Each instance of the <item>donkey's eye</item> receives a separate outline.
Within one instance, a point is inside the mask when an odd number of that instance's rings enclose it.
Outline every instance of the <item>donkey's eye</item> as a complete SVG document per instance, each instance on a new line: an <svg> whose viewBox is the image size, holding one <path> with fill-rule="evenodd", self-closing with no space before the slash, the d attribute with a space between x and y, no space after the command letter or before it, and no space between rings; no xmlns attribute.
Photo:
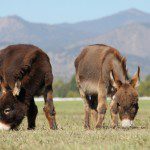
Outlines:
<svg viewBox="0 0 150 150"><path fill-rule="evenodd" d="M136 110L135 107L132 107L131 110L132 111L134 112Z"/></svg>
<svg viewBox="0 0 150 150"><path fill-rule="evenodd" d="M4 111L4 112L6 115L10 113L11 109L12 108L6 108Z"/></svg>
<svg viewBox="0 0 150 150"><path fill-rule="evenodd" d="M138 107L138 105L139 104L135 103L131 106L136 107Z"/></svg>
<svg viewBox="0 0 150 150"><path fill-rule="evenodd" d="M134 108L138 109L139 107L137 102L135 105L134 103Z"/></svg>

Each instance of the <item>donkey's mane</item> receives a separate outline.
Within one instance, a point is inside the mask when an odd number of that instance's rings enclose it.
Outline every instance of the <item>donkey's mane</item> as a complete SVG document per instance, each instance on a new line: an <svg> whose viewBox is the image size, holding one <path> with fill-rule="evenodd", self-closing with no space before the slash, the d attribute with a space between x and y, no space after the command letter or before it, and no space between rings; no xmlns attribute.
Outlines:
<svg viewBox="0 0 150 150"><path fill-rule="evenodd" d="M110 48L105 54L103 58L102 63L103 64L106 58L109 54L113 54L120 63L122 67L123 73L126 78L127 79L128 79L128 75L126 67L126 58L120 55L122 54L118 53L120 52L118 51L114 48L109 46L106 46ZM105 46L107 45L103 45L101 46Z"/></svg>

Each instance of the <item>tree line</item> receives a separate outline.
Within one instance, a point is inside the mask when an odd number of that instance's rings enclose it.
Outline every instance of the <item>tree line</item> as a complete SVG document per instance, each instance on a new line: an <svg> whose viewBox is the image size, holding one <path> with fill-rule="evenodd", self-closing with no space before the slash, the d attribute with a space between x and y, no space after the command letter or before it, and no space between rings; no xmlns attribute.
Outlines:
<svg viewBox="0 0 150 150"><path fill-rule="evenodd" d="M139 90L139 95L142 96L150 96L150 75L148 75L145 79L145 80L140 83Z"/></svg>
<svg viewBox="0 0 150 150"><path fill-rule="evenodd" d="M57 97L78 97L80 96L78 90L77 85L76 87L75 74L71 79L71 80L67 82L68 83L61 81L63 80L58 80L54 82L53 86L54 92L54 96ZM150 75L146 77L145 80L141 81L140 84L139 89L138 87L139 95L140 96L150 96Z"/></svg>

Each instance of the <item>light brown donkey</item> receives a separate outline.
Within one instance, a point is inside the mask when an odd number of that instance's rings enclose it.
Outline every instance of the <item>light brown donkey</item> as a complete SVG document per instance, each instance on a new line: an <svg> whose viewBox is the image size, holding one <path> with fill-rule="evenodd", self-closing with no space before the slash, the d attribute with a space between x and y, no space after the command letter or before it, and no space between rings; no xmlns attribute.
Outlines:
<svg viewBox="0 0 150 150"><path fill-rule="evenodd" d="M118 118L117 120L118 112L122 123L122 127L130 127L137 113L138 109L138 97L137 88L139 81L140 67L137 72L130 80L127 75L126 63L126 59L120 55L120 53L115 49L109 46L97 44L98 45L91 45L84 48L80 55L76 58L75 62L76 74L76 80L79 90L81 96L84 100L85 104L85 119L84 128L90 128L90 116L91 110L96 122L96 128L101 128L107 108L106 101L106 96L111 96L111 102L110 107L112 122L112 126L115 127L118 125Z"/></svg>

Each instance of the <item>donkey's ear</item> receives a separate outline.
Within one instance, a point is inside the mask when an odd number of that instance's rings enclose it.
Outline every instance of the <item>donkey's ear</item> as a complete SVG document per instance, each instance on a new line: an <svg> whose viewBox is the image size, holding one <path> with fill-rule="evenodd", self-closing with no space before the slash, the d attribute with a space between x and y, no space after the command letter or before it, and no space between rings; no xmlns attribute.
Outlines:
<svg viewBox="0 0 150 150"><path fill-rule="evenodd" d="M113 87L117 89L121 87L120 86L122 85L122 82L121 81L116 79L113 73L113 71L110 72L110 76L111 82Z"/></svg>
<svg viewBox="0 0 150 150"><path fill-rule="evenodd" d="M134 88L137 88L139 86L140 80L140 67L138 65L138 70L134 75L131 80L130 83Z"/></svg>
<svg viewBox="0 0 150 150"><path fill-rule="evenodd" d="M13 96L19 96L19 95L21 88L21 81L17 80L19 81L16 81L15 86L13 90Z"/></svg>

